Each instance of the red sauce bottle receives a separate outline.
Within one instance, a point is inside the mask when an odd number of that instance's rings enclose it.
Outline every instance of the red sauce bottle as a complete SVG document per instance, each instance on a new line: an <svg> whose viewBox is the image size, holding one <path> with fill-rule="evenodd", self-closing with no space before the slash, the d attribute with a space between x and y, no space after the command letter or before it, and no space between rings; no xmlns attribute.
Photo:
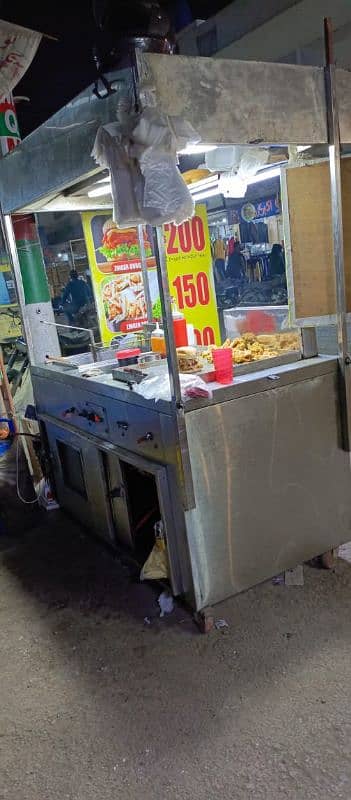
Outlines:
<svg viewBox="0 0 351 800"><path fill-rule="evenodd" d="M187 325L184 316L177 310L172 310L173 322L173 327L175 343L176 348L183 347L188 345Z"/></svg>

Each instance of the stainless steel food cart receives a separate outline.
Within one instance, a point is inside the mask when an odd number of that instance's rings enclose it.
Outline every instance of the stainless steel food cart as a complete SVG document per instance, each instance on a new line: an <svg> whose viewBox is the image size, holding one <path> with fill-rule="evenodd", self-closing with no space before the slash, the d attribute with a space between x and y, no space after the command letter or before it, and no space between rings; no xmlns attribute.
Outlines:
<svg viewBox="0 0 351 800"><path fill-rule="evenodd" d="M79 363L52 364L32 363L32 379L38 416L60 506L113 546L122 545L142 560L151 544L144 541L135 519L155 512L163 520L170 563L170 582L174 595L185 595L196 612L351 539L351 484L348 430L349 361L347 354L342 238L340 223L339 144L335 97L338 88L341 141L351 142L351 74L328 67L327 74L320 68L138 53L137 95L141 104L154 103L165 113L178 114L193 123L205 142L321 145L326 155L329 146L337 288L336 319L339 331L339 353L326 358L304 349L288 363L257 364L251 372L238 373L232 386L213 385L213 398L182 400L172 327L168 281L163 248L162 231L158 231L158 273L163 302L171 392L170 400L149 400L113 380L108 351L102 352L89 372L84 355ZM116 93L101 101L88 89L23 142L14 153L0 162L0 192L6 232L19 288L21 278L10 216L18 211L83 210L94 206L86 191L97 172L90 155L97 126L113 118L120 104L125 105L136 87L128 71L108 77L118 79ZM326 108L332 114L327 125ZM105 205L96 199L95 208Z"/></svg>

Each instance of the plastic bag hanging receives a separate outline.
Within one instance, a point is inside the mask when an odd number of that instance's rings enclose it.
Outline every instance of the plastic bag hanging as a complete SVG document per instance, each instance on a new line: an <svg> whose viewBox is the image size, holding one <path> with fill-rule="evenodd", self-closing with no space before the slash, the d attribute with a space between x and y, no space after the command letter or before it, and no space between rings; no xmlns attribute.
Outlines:
<svg viewBox="0 0 351 800"><path fill-rule="evenodd" d="M116 122L115 125L101 126L97 132L92 155L100 166L109 169L111 181L111 190L113 201L113 218L117 225L122 228L137 225L143 221L140 215L137 195L142 196L143 190L143 179L137 162L130 158L119 130L119 126Z"/></svg>
<svg viewBox="0 0 351 800"><path fill-rule="evenodd" d="M156 226L172 222L179 224L192 216L194 212L194 201L178 169L176 152L189 141L199 140L191 124L183 120L168 117L154 109L146 108L138 118L133 130L117 123L110 124L100 128L97 133L92 154L101 167L107 167L110 171L115 223L121 228L146 223Z"/></svg>
<svg viewBox="0 0 351 800"><path fill-rule="evenodd" d="M164 224L168 222L180 224L194 215L194 202L189 190L182 177L177 165L177 149L182 149L189 140L198 140L197 135L191 125L183 121L181 126L177 118L171 118L152 108L146 108L142 113L131 135L132 143L131 153L137 157L144 180L144 187L141 212L142 216L151 224Z"/></svg>

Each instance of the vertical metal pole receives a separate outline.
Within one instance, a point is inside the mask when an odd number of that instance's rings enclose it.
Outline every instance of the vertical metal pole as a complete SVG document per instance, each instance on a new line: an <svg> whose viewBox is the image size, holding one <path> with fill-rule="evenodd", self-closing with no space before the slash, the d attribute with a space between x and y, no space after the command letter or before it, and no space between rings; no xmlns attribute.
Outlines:
<svg viewBox="0 0 351 800"><path fill-rule="evenodd" d="M4 228L17 288L20 303L29 359L32 365L43 363L47 353L54 356L61 354L57 331L54 326L48 329L47 335L43 337L39 321L54 322L54 315L42 257L41 247L37 232L35 220L30 219L31 215L22 215L15 218L4 216ZM19 242L15 235L14 224L23 232L23 241ZM29 218L28 223L28 241L26 240L27 218Z"/></svg>
<svg viewBox="0 0 351 800"><path fill-rule="evenodd" d="M335 268L337 332L340 373L341 410L343 433L343 446L346 451L351 451L351 408L350 357L348 351L346 289L345 282L344 253L341 177L341 154L339 120L336 84L336 70L333 49L333 38L332 23L330 18L324 18L325 53L326 58L325 75L329 152L329 159L331 190L334 262Z"/></svg>
<svg viewBox="0 0 351 800"><path fill-rule="evenodd" d="M147 263L144 244L144 238L143 225L137 225L138 233L138 237L142 270L142 274L145 300L147 312L147 319L148 323L152 323L153 318L152 313L152 305L149 286Z"/></svg>
<svg viewBox="0 0 351 800"><path fill-rule="evenodd" d="M181 481L183 508L187 510L195 507L194 489L193 484L189 450L186 430L184 409L182 402L178 362L174 336L172 312L164 240L164 233L162 228L158 226L154 240L154 249L156 258L158 282L164 327L169 377L170 379L171 393L178 433L180 458L179 471Z"/></svg>
<svg viewBox="0 0 351 800"><path fill-rule="evenodd" d="M173 321L167 269L165 248L164 241L164 235L162 227L158 227L154 239L154 245L157 267L158 284L159 288L162 313L164 324L164 329L168 367L170 379L172 401L173 401L178 409L182 404L178 364L173 327Z"/></svg>
<svg viewBox="0 0 351 800"><path fill-rule="evenodd" d="M26 341L29 360L32 364L34 354L32 336L30 326L27 318L25 314L25 303L24 290L13 229L11 217L7 215L5 217L1 209L1 226L6 248L14 278L20 313L23 333Z"/></svg>

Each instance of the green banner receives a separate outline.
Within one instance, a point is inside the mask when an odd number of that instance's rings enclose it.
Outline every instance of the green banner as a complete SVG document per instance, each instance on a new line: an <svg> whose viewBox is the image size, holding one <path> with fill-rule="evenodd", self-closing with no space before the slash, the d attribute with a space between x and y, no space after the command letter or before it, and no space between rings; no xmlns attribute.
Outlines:
<svg viewBox="0 0 351 800"><path fill-rule="evenodd" d="M43 261L41 247L39 242L21 240L17 242L17 247L26 304L40 303L50 301L50 295L47 277Z"/></svg>

